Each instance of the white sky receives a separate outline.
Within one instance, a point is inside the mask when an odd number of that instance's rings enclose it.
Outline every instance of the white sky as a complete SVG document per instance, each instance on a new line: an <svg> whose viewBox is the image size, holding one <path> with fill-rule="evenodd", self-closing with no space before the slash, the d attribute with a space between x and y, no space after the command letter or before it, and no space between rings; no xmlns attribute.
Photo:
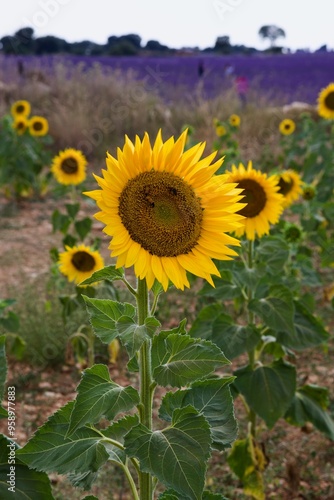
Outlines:
<svg viewBox="0 0 334 500"><path fill-rule="evenodd" d="M261 40L258 35L259 27L268 24L275 24L285 30L286 38L280 38L277 43L293 50L308 48L312 51L327 43L328 48L334 50L334 0L103 0L10 0L1 4L0 37L13 34L20 28L27 26L34 28L35 36L54 35L65 39L69 42L89 40L99 43L106 43L108 36L134 33L141 36L143 46L149 39L154 39L172 48L191 47L205 48L214 46L217 36L229 35L232 44L243 44L261 49L268 48L268 41Z"/></svg>

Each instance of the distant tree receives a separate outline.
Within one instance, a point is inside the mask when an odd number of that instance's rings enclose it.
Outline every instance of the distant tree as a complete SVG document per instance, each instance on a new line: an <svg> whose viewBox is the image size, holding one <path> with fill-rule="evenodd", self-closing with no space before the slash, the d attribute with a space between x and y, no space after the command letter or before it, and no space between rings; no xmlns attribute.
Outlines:
<svg viewBox="0 0 334 500"><path fill-rule="evenodd" d="M221 36L217 38L215 43L214 50L222 53L227 54L231 52L230 36Z"/></svg>
<svg viewBox="0 0 334 500"><path fill-rule="evenodd" d="M63 52L69 52L70 44L66 40L53 36L46 36L37 38L36 37L35 44L36 55L51 54Z"/></svg>
<svg viewBox="0 0 334 500"><path fill-rule="evenodd" d="M146 45L145 48L145 50L161 52L166 52L170 50L168 46L160 44L161 43L155 40L149 40Z"/></svg>
<svg viewBox="0 0 334 500"><path fill-rule="evenodd" d="M274 48L277 38L286 36L285 31L281 28L275 25L265 25L260 28L258 33L261 38L265 39L269 39L272 48L273 46Z"/></svg>
<svg viewBox="0 0 334 500"><path fill-rule="evenodd" d="M14 54L19 55L30 54L34 53L34 38L33 36L34 32L33 28L25 27L20 29L12 36L5 36L0 40L2 46L1 50L6 54Z"/></svg>
<svg viewBox="0 0 334 500"><path fill-rule="evenodd" d="M139 49L135 46L129 40L125 39L119 39L116 43L111 46L108 51L108 54L114 56L126 56L137 55L139 51Z"/></svg>

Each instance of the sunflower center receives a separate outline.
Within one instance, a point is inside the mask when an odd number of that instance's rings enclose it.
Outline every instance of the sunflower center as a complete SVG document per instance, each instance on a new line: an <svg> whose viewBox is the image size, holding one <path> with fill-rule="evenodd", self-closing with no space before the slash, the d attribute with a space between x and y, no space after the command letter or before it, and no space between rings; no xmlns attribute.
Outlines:
<svg viewBox="0 0 334 500"><path fill-rule="evenodd" d="M76 173L78 169L78 165L76 160L74 158L70 157L65 159L64 159L61 164L61 168L65 173L70 175Z"/></svg>
<svg viewBox="0 0 334 500"><path fill-rule="evenodd" d="M95 265L95 260L91 255L84 251L77 251L72 257L71 261L74 267L79 271L84 272L88 272L93 270Z"/></svg>
<svg viewBox="0 0 334 500"><path fill-rule="evenodd" d="M25 123L21 121L20 121L18 122L17 122L16 126L18 130L20 130L24 128L25 127Z"/></svg>
<svg viewBox="0 0 334 500"><path fill-rule="evenodd" d="M241 201L242 203L246 203L248 204L237 213L244 216L248 218L252 218L257 216L265 207L267 198L264 190L261 185L257 182L251 179L243 179L238 182L238 188L244 189L243 193L244 197Z"/></svg>
<svg viewBox="0 0 334 500"><path fill-rule="evenodd" d="M290 130L291 126L291 124L289 123L285 123L284 126L285 130Z"/></svg>
<svg viewBox="0 0 334 500"><path fill-rule="evenodd" d="M325 106L329 109L333 111L334 111L334 91L333 91L329 93L328 94L324 100Z"/></svg>
<svg viewBox="0 0 334 500"><path fill-rule="evenodd" d="M21 104L17 106L16 109L16 113L20 114L24 112L25 111L25 107Z"/></svg>
<svg viewBox="0 0 334 500"><path fill-rule="evenodd" d="M37 121L33 123L33 129L36 131L41 131L43 128L43 124L39 121Z"/></svg>
<svg viewBox="0 0 334 500"><path fill-rule="evenodd" d="M293 186L293 182L292 180L288 181L285 181L281 176L278 183L279 187L279 191L278 192L284 196L286 196L291 190Z"/></svg>
<svg viewBox="0 0 334 500"><path fill-rule="evenodd" d="M150 171L142 173L128 181L119 198L119 214L124 225L133 240L138 243L151 254L161 257L173 257L190 252L192 248L196 245L200 235L203 215L200 201L191 187L179 177L167 172Z"/></svg>

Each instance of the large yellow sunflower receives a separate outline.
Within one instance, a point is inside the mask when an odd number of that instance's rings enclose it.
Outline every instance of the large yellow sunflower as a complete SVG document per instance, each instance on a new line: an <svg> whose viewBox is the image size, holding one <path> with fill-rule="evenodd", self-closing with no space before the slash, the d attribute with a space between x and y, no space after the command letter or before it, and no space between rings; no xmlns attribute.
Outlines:
<svg viewBox="0 0 334 500"><path fill-rule="evenodd" d="M234 127L239 127L241 122L240 116L236 114L232 114L231 116L230 114L229 121L230 125Z"/></svg>
<svg viewBox="0 0 334 500"><path fill-rule="evenodd" d="M256 235L259 237L269 233L270 225L278 222L280 216L283 210L283 197L279 192L279 187L277 184L277 178L273 176L268 177L266 173L261 172L252 168L252 162L248 162L247 170L241 162L238 167L232 164L232 172L226 172L228 176L227 182L237 183L239 188L242 188L244 196L243 201L248 204L238 212L246 218L243 225L234 232L238 238L245 233L248 240L254 240Z"/></svg>
<svg viewBox="0 0 334 500"><path fill-rule="evenodd" d="M14 102L11 107L11 114L12 114L14 118L23 117L28 117L30 113L31 109L30 103L28 101L24 100L19 100L15 102Z"/></svg>
<svg viewBox="0 0 334 500"><path fill-rule="evenodd" d="M14 120L12 125L15 130L16 130L17 134L22 135L27 129L28 125L28 121L26 117L24 116L17 116Z"/></svg>
<svg viewBox="0 0 334 500"><path fill-rule="evenodd" d="M82 183L86 178L86 168L87 162L86 158L83 153L79 150L68 148L63 151L59 152L59 154L53 158L51 170L58 182L64 185L76 185Z"/></svg>
<svg viewBox="0 0 334 500"><path fill-rule="evenodd" d="M318 97L318 114L322 117L328 119L334 119L334 83L330 83L327 87L321 90Z"/></svg>
<svg viewBox="0 0 334 500"><path fill-rule="evenodd" d="M79 284L86 279L87 279L95 272L103 268L104 266L104 260L97 250L93 251L84 244L72 247L66 246L66 251L59 254L59 268L62 274L63 274L67 277L69 281Z"/></svg>
<svg viewBox="0 0 334 500"><path fill-rule="evenodd" d="M136 276L145 280L150 289L156 278L166 291L169 280L182 290L189 285L186 271L203 278L213 284L211 275L220 275L211 259L231 259L236 253L229 245L239 246L240 241L225 233L234 231L242 226L242 216L236 213L245 205L237 202L242 198L241 190L237 188L235 183L227 183L225 175L213 175L222 164L223 158L211 164L216 152L200 160L205 148L205 143L200 143L184 151L187 135L186 129L175 142L173 136L163 143L160 130L152 147L147 132L142 140L137 136L134 145L126 135L124 149L118 149L117 159L107 154L107 170L103 170L103 178L95 176L101 190L85 193L96 201L101 211L94 216L106 225L103 231L113 238L110 244L111 256L117 258L116 268L133 266Z"/></svg>
<svg viewBox="0 0 334 500"><path fill-rule="evenodd" d="M279 188L279 193L283 195L283 207L285 208L289 207L292 203L298 199L302 192L303 181L301 179L298 173L292 170L287 170L277 175L277 181Z"/></svg>
<svg viewBox="0 0 334 500"><path fill-rule="evenodd" d="M280 122L279 127L279 131L284 135L291 135L295 130L296 126L294 121L290 119L284 119Z"/></svg>
<svg viewBox="0 0 334 500"><path fill-rule="evenodd" d="M36 116L31 117L29 121L29 131L32 136L44 136L48 133L49 127L47 119L41 116L34 115Z"/></svg>

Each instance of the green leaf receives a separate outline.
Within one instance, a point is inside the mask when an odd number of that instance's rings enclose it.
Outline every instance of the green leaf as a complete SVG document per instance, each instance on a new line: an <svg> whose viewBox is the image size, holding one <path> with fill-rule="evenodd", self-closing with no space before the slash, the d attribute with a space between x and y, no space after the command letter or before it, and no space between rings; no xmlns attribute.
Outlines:
<svg viewBox="0 0 334 500"><path fill-rule="evenodd" d="M272 275L276 275L281 272L289 256L289 247L285 240L280 237L274 236L264 236L261 240L259 245L256 250L255 258L257 267L264 265L268 273Z"/></svg>
<svg viewBox="0 0 334 500"><path fill-rule="evenodd" d="M261 336L257 328L253 325L244 326L235 324L230 316L222 313L214 321L212 327L212 335L210 340L218 346L224 353L228 359L233 359L241 354L254 348L259 343Z"/></svg>
<svg viewBox="0 0 334 500"><path fill-rule="evenodd" d="M285 331L294 332L294 308L292 295L289 289L282 285L275 285L269 288L269 297L258 299L254 299L249 302L249 310L259 315L259 316L267 326L275 331Z"/></svg>
<svg viewBox="0 0 334 500"><path fill-rule="evenodd" d="M312 423L318 430L326 435L330 439L334 441L334 423L326 409L329 403L328 390L329 389L313 385L305 385L297 390L291 405L285 415L285 418L291 425L302 426L308 421Z"/></svg>
<svg viewBox="0 0 334 500"><path fill-rule="evenodd" d="M216 449L221 451L230 446L232 442L236 439L237 431L237 424L234 415L233 400L228 386L234 379L234 377L227 377L223 378L211 379L195 382L189 389L176 391L175 393L170 392L163 398L159 413L159 417L167 421L171 420L173 412L176 408L181 408L190 405L194 407L198 412L204 415L210 426L212 441L212 446Z"/></svg>
<svg viewBox="0 0 334 500"><path fill-rule="evenodd" d="M69 217L74 220L79 211L80 207L80 204L78 203L73 203L71 204L65 204L66 209Z"/></svg>
<svg viewBox="0 0 334 500"><path fill-rule="evenodd" d="M186 496L180 496L178 493L171 489L169 489L164 491L160 496L159 494L158 500L186 500L190 497ZM227 498L220 494L213 494L206 490L207 491L204 491L202 496L202 500L228 500Z"/></svg>
<svg viewBox="0 0 334 500"><path fill-rule="evenodd" d="M121 316L117 322L116 327L118 331L121 342L123 343L127 350L131 359L140 348L144 341L150 339L160 324L160 323L157 319L153 317L149 317L145 319L145 325L139 325L131 318L127 316Z"/></svg>
<svg viewBox="0 0 334 500"><path fill-rule="evenodd" d="M219 348L211 342L200 339L193 339L189 335L169 334L161 331L159 335L153 337L152 356L153 378L160 385L165 386L180 387L211 374L216 368L230 363Z"/></svg>
<svg viewBox="0 0 334 500"><path fill-rule="evenodd" d="M54 500L49 479L45 473L32 470L22 463L17 454L17 444L0 434L0 498L3 500L27 500ZM12 459L9 454L11 450L15 453L14 465L8 462ZM14 470L14 487L10 482L11 478L7 475ZM9 490L10 487L14 489Z"/></svg>
<svg viewBox="0 0 334 500"><path fill-rule="evenodd" d="M20 326L20 323L19 318L16 313L12 312L14 311L10 311L4 316L0 317L0 326L1 326L8 332L17 332Z"/></svg>
<svg viewBox="0 0 334 500"><path fill-rule="evenodd" d="M211 340L212 336L212 326L214 321L222 312L222 306L217 303L206 307L201 310L192 325L189 331L189 335L194 338L200 338L204 339Z"/></svg>
<svg viewBox="0 0 334 500"><path fill-rule="evenodd" d="M98 364L84 371L81 380L77 389L78 393L71 416L70 425L68 431L68 437L79 428L87 424L95 424L103 417L109 420L113 420L118 413L127 411L131 409L139 403L139 396L137 391L132 386L122 387L112 381L107 366L102 364Z"/></svg>
<svg viewBox="0 0 334 500"><path fill-rule="evenodd" d="M226 497L220 494L215 493L215 494L210 492L206 490L204 492L202 496L202 500L228 500Z"/></svg>
<svg viewBox="0 0 334 500"><path fill-rule="evenodd" d="M66 215L60 213L58 209L56 209L53 213L51 217L52 224L54 232L59 230L60 231L64 234L66 234L69 227L71 223L71 219Z"/></svg>
<svg viewBox="0 0 334 500"><path fill-rule="evenodd" d="M16 357L16 359L21 360L23 357L24 353L26 349L26 342L20 335L16 334L8 334L7 337L7 349L9 353Z"/></svg>
<svg viewBox="0 0 334 500"><path fill-rule="evenodd" d="M294 366L281 360L278 360L267 366L260 366L253 370L248 366L237 370L233 373L237 377L234 383L238 390L245 398L247 403L266 423L271 429L278 419L284 416L292 401L296 388L296 371Z"/></svg>
<svg viewBox="0 0 334 500"><path fill-rule="evenodd" d="M266 465L266 461L262 451L256 444L249 434L246 439L236 441L234 444L231 452L227 459L229 465L232 470L239 478L243 484L244 492L248 495L257 500L263 500L265 499L263 478L262 473Z"/></svg>
<svg viewBox="0 0 334 500"><path fill-rule="evenodd" d="M119 442L120 444L124 444L124 436L134 427L139 424L139 419L138 415L129 415L114 423L106 429L101 431L106 437L114 440ZM127 456L124 450L119 447L114 445L109 442L105 442L104 444L109 454L109 460L114 462L122 466L126 463Z"/></svg>
<svg viewBox="0 0 334 500"><path fill-rule="evenodd" d="M69 477L73 484L88 488L96 478L96 474L100 467L105 464L109 457L107 452L101 441L103 439L100 433L88 427L83 427L74 432L70 438L66 437L69 427L71 414L75 403L71 401L49 418L47 422L37 430L35 434L24 447L17 451L17 456L27 465L31 468L46 472L56 472L59 474L69 474Z"/></svg>
<svg viewBox="0 0 334 500"><path fill-rule="evenodd" d="M95 283L101 281L109 281L111 282L117 280L122 280L124 277L124 272L123 268L118 269L117 270L115 266L107 266L102 269L93 273L91 277L85 280L80 284L83 285L87 285Z"/></svg>
<svg viewBox="0 0 334 500"><path fill-rule="evenodd" d="M92 226L92 219L88 217L85 218L79 221L76 221L74 224L75 229L82 241L84 240L87 235L90 231Z"/></svg>
<svg viewBox="0 0 334 500"><path fill-rule="evenodd" d="M90 316L90 320L96 334L104 343L108 344L119 335L116 323L123 316L129 316L130 318L134 318L136 314L136 310L134 306L128 303L122 303L110 300L102 299L95 299L82 295L87 307L88 312Z"/></svg>
<svg viewBox="0 0 334 500"><path fill-rule="evenodd" d="M277 339L280 343L292 349L301 350L319 345L329 339L329 334L318 319L313 315L298 301L294 301L295 311L294 319L295 329L294 331L282 331L278 332Z"/></svg>
<svg viewBox="0 0 334 500"><path fill-rule="evenodd" d="M211 440L209 426L204 416L199 414L192 406L174 410L171 425L166 429L153 432L141 424L132 429L125 437L126 452L139 460L141 470L157 477L167 488L171 488L191 500L201 500L205 482L206 463L210 455L210 448Z"/></svg>
<svg viewBox="0 0 334 500"><path fill-rule="evenodd" d="M7 410L4 409L1 404L4 396L6 380L7 378L7 365L6 354L5 350L6 336L1 334L0 339L0 418L3 418L8 416Z"/></svg>
<svg viewBox="0 0 334 500"><path fill-rule="evenodd" d="M3 317L3 311L8 307L15 304L16 303L16 299L0 299L0 318Z"/></svg>

